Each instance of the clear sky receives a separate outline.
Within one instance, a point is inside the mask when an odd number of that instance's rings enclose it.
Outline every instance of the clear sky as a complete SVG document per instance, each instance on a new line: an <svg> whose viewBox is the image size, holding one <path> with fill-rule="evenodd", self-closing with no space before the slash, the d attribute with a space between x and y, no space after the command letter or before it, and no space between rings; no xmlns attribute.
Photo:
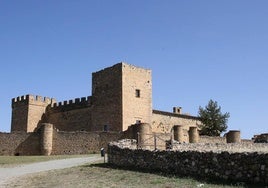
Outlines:
<svg viewBox="0 0 268 188"><path fill-rule="evenodd" d="M230 112L228 130L241 130L243 138L250 138L255 134L268 132L267 116L268 112L268 90L267 86L268 78L268 0L167 0L94 0L0 0L0 7L0 106L0 131L9 133L11 120L11 99L20 95L32 94L56 98L60 101L91 95L91 73L122 61L142 67L152 69L153 77L153 108L165 111L172 111L172 106L183 106L183 112L197 115L199 106L205 107L210 99L217 101L222 108L222 112Z"/></svg>

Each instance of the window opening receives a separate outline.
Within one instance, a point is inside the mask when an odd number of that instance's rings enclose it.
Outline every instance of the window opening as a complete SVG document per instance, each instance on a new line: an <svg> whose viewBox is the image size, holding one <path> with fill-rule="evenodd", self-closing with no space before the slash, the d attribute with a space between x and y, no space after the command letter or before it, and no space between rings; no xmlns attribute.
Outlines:
<svg viewBox="0 0 268 188"><path fill-rule="evenodd" d="M137 98L140 98L140 90L138 89L136 89L136 93L135 94Z"/></svg>
<svg viewBox="0 0 268 188"><path fill-rule="evenodd" d="M109 130L109 126L108 125L104 125L103 130L104 132L108 132Z"/></svg>

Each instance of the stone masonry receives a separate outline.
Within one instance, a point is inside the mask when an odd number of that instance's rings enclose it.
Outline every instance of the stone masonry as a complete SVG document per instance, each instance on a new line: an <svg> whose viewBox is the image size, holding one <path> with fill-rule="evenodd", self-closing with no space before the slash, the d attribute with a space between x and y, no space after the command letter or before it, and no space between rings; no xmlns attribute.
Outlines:
<svg viewBox="0 0 268 188"><path fill-rule="evenodd" d="M226 180L236 182L243 182L256 185L268 185L268 154L267 150L268 146L263 144L262 146L267 149L263 152L243 152L229 151L228 146L235 148L240 148L241 144L235 144L231 146L228 144L222 145L223 149L219 150L220 146L207 146L203 144L203 148L199 146L196 148L196 144L184 144L184 149L178 148L178 150L158 151L160 150L149 150L135 149L135 140L126 140L129 144L121 142L114 142L109 144L108 151L108 163L122 167L141 169L153 171L161 171L161 173L168 173L174 175L185 176L189 176L206 179L221 180ZM200 152L197 148L199 147L202 149ZM259 149L262 150L262 149L261 144ZM205 151L204 147L209 149ZM194 150L190 149L194 147Z"/></svg>
<svg viewBox="0 0 268 188"><path fill-rule="evenodd" d="M183 138L185 142L189 142L188 131L191 127L197 127L200 123L197 117L181 113L182 109L177 106L173 112L166 112L152 109L152 71L125 63L119 63L96 72L92 73L92 91L90 96L84 97L58 102L53 98L30 95L21 96L12 99L12 112L11 133L0 133L0 154L19 155L37 155L42 154L46 155L53 154L68 154L83 153L97 150L91 145L95 142L96 146L100 146L105 147L111 139L98 139L104 138L102 133L106 133L115 134L111 138L117 139L126 136L125 132L131 132L130 128L135 124L140 126L147 125L151 126L152 133L161 135L165 139L160 138L164 145L166 139L172 134L173 126L178 125L183 127L184 134ZM66 143L76 148L61 149ZM137 136L138 132L132 133L130 138ZM89 144L84 148L86 140L91 140ZM56 144L60 143L54 140L62 141L62 144ZM43 125L49 125L44 129ZM50 131L53 126L53 133ZM82 137L86 139L76 139ZM72 139L72 143L68 142Z"/></svg>
<svg viewBox="0 0 268 188"><path fill-rule="evenodd" d="M152 109L152 75L151 70L138 67L124 63L120 63L91 74L92 75L92 96L84 97L56 103L56 99L51 99L47 97L28 95L19 97L12 99L12 117L11 132L17 131L34 132L41 123L49 123L53 124L55 128L61 131L114 131L118 132L125 131L132 125L138 123L149 123L152 127L153 132L164 133L170 133L174 125L182 125L187 133L190 127L196 127L200 122L197 117L192 116L181 113L181 108L171 113Z"/></svg>

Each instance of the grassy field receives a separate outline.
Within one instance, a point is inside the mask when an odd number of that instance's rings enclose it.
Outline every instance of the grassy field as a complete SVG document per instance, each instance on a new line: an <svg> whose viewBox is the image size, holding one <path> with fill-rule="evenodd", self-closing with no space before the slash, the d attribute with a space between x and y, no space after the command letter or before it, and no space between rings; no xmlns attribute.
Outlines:
<svg viewBox="0 0 268 188"><path fill-rule="evenodd" d="M35 187L64 187L68 188L79 187L88 187L101 188L105 187L118 188L122 187L127 188L145 187L152 188L173 188L177 187L182 188L194 188L198 187L209 188L230 188L234 187L238 188L242 188L244 186L236 186L217 184L210 184L206 182L198 181L193 179L187 178L181 178L163 175L155 173L137 172L138 171L118 169L102 163L100 160L100 163L92 164L61 170L57 170L30 175L25 176L15 180L7 187L18 187L22 188Z"/></svg>
<svg viewBox="0 0 268 188"><path fill-rule="evenodd" d="M93 156L95 155L56 155L54 156L0 156L0 167L4 168L6 167L10 167L18 165L27 163L31 163L45 161L51 160L64 159L68 158L81 157L86 156L84 157Z"/></svg>

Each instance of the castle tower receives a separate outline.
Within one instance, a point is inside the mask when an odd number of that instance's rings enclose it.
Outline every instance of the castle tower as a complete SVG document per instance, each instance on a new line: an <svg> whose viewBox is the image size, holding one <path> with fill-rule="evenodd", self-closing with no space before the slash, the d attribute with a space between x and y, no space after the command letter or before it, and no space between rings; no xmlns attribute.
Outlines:
<svg viewBox="0 0 268 188"><path fill-rule="evenodd" d="M12 100L12 114L11 127L11 131L18 131L33 132L40 122L45 112L47 106L52 104L56 102L55 99L52 99L45 97L44 98L40 96L27 95L25 96L14 98Z"/></svg>
<svg viewBox="0 0 268 188"><path fill-rule="evenodd" d="M120 63L113 66L92 74L92 97L93 101L92 105L92 130L95 131L105 130L116 131L125 131L129 126L138 122L147 123L151 124L152 110L152 85L151 70L140 68L124 63Z"/></svg>
<svg viewBox="0 0 268 188"><path fill-rule="evenodd" d="M123 90L122 97L123 119L122 123L122 127L123 131L127 130L130 125L136 123L147 123L151 125L152 121L152 79L151 70L141 68L137 67L127 64L123 63L122 66L122 74L123 72L122 81Z"/></svg>

